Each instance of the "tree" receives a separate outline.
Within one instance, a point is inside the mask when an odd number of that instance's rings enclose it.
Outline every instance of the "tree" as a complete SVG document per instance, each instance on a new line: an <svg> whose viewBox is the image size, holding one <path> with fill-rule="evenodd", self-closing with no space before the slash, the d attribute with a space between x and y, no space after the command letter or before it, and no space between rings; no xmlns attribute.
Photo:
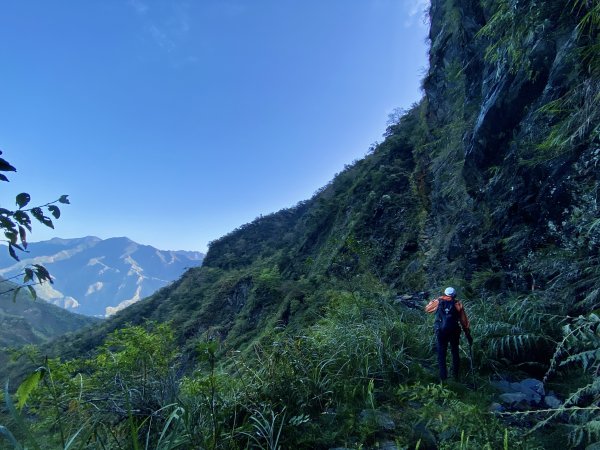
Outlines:
<svg viewBox="0 0 600 450"><path fill-rule="evenodd" d="M29 206L31 197L28 193L19 193L15 199L17 210L0 207L0 231L6 236L4 240L8 245L8 251L11 257L19 262L18 252L27 252L27 232L32 232L32 222L31 215L36 220L47 227L54 228L52 220L45 211L55 219L60 218L61 212L57 204L69 204L68 195L63 195L56 200L34 207ZM24 267L22 273L1 282L8 281L22 276L22 284L18 284L0 292L2 294L9 292L14 292L13 301L20 289L27 288L35 300L36 294L33 286L47 281L52 283L53 281L47 269L39 264L32 264ZM0 181L9 181L4 172L16 172L15 168L0 156Z"/></svg>

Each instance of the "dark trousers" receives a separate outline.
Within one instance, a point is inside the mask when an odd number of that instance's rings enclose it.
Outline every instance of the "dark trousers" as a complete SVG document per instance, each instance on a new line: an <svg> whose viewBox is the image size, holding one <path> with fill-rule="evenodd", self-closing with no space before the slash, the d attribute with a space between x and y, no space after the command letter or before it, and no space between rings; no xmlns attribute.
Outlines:
<svg viewBox="0 0 600 450"><path fill-rule="evenodd" d="M460 331L457 333L444 334L440 332L436 332L437 344L437 350L440 379L445 380L448 376L446 363L446 359L448 344L450 345L452 360L452 372L455 379L458 380L459 376L460 361L459 350Z"/></svg>

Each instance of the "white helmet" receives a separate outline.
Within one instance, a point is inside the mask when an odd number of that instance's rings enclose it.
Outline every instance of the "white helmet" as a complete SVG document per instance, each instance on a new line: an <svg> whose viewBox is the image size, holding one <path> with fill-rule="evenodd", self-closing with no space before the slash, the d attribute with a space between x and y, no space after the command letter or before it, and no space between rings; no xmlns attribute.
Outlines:
<svg viewBox="0 0 600 450"><path fill-rule="evenodd" d="M454 288L452 287L447 287L444 292L445 295L453 297L456 296L456 292Z"/></svg>

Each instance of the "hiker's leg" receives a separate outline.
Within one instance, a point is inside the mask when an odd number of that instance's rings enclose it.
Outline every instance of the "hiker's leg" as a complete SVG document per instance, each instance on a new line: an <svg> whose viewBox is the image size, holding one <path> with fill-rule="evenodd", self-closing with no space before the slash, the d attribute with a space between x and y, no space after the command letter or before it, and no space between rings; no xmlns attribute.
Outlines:
<svg viewBox="0 0 600 450"><path fill-rule="evenodd" d="M456 333L450 337L450 343L452 359L452 367L453 377L457 380L459 379L460 371L460 362L459 347L460 333Z"/></svg>
<svg viewBox="0 0 600 450"><path fill-rule="evenodd" d="M447 379L447 374L446 359L448 340L440 332L436 333L437 343L438 362L440 378L442 381Z"/></svg>

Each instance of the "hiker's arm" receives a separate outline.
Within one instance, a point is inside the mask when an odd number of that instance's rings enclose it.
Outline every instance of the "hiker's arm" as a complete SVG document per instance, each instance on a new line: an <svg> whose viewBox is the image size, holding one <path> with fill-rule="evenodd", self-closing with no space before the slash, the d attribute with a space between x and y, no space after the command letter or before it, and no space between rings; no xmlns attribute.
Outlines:
<svg viewBox="0 0 600 450"><path fill-rule="evenodd" d="M459 311L459 318L461 325L463 329L466 334L470 334L470 323L466 313L464 307L461 302L460 307L461 308L457 308Z"/></svg>
<svg viewBox="0 0 600 450"><path fill-rule="evenodd" d="M460 314L460 321L464 331L466 332L464 333L470 333L470 323L464 310L463 308Z"/></svg>
<svg viewBox="0 0 600 450"><path fill-rule="evenodd" d="M431 300L425 307L425 312L430 313L436 312L439 302L438 298L433 300Z"/></svg>
<svg viewBox="0 0 600 450"><path fill-rule="evenodd" d="M464 307L461 303L461 307L459 313L459 318L466 337L469 343L469 345L472 345L473 341L473 339L470 332L470 324L466 313L464 309Z"/></svg>

